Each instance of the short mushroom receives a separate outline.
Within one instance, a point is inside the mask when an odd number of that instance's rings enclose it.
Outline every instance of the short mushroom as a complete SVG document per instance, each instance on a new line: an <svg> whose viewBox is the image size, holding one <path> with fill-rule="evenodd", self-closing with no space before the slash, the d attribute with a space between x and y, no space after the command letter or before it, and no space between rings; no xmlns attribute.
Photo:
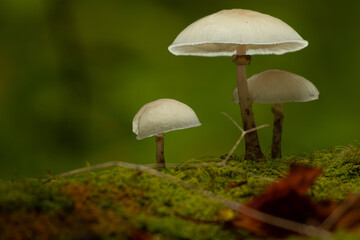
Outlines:
<svg viewBox="0 0 360 240"><path fill-rule="evenodd" d="M169 51L175 55L214 56L232 56L233 61L237 66L237 84L239 93L239 99L244 131L255 127L255 123L246 79L246 65L249 64L251 56L245 54L282 54L299 50L307 46L308 42L302 39L300 35L288 25L279 19L271 16L254 11L241 9L233 9L229 10L223 10L208 16L204 17L193 23L183 30L169 47ZM246 145L245 159L250 159L254 158L261 159L264 157L260 147L257 132L255 131L245 135L245 147Z"/></svg>
<svg viewBox="0 0 360 240"><path fill-rule="evenodd" d="M289 72L278 70L268 70L252 76L248 80L248 85L251 98L253 103L275 104L272 108L272 112L274 115L274 122L272 144L272 150L271 154L272 158L281 158L281 144L282 124L284 116L283 113L283 103L290 102L305 102L318 99L319 91L310 81L298 75ZM235 86L233 93L233 102L238 103L238 92Z"/></svg>
<svg viewBox="0 0 360 240"><path fill-rule="evenodd" d="M187 105L176 100L170 99L160 99L146 104L138 111L133 120L133 131L137 136L138 140L153 136L156 138L156 154L157 166L161 168L165 167L164 150L164 133L175 130L196 127L201 125L194 111Z"/></svg>

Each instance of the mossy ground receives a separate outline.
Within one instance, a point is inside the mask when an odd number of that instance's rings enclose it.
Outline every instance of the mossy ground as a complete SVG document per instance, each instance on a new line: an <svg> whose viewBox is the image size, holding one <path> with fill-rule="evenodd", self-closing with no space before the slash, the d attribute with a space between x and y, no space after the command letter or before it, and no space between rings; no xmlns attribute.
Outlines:
<svg viewBox="0 0 360 240"><path fill-rule="evenodd" d="M21 181L0 181L0 239L228 239L255 239L248 233L242 229L230 230L225 227L225 222L231 219L232 211L216 202L161 178L137 171L118 167L80 174L70 177L58 179L45 184L39 179L28 179ZM235 157L229 161L229 168L218 167L170 168L163 170L163 172L224 197L239 202L244 202L261 193L265 187L271 183L270 179L282 177L287 171L290 163L295 162L321 167L326 171L316 181L309 193L314 198L318 200L330 198L340 201L350 192L360 193L360 146L356 144L349 146L329 149L299 156L291 156L273 160L268 158L265 162L247 161ZM209 157L190 160L186 163L205 163L219 162L222 158ZM356 235L340 232L335 235L336 239L360 239L360 235ZM206 224L200 220L213 222Z"/></svg>

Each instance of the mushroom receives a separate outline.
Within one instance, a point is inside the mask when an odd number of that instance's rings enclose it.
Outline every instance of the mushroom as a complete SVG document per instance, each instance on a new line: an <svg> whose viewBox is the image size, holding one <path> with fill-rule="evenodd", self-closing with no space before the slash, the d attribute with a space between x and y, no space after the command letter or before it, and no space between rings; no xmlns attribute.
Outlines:
<svg viewBox="0 0 360 240"><path fill-rule="evenodd" d="M310 81L298 75L286 71L276 70L268 70L255 75L254 75L248 79L248 86L252 101L252 102L257 103L274 104L271 110L274 115L274 122L271 154L272 158L281 158L281 145L282 125L284 116L283 111L283 103L290 102L305 102L318 99L319 91ZM233 91L233 102L238 103L238 89L235 87Z"/></svg>
<svg viewBox="0 0 360 240"><path fill-rule="evenodd" d="M232 56L232 60L237 66L237 84L239 93L239 101L244 131L255 127L255 123L246 78L246 66L250 63L251 55L260 54L282 54L299 50L307 46L308 42L302 39L300 35L288 25L282 21L271 16L250 10L238 9L233 9L229 10L223 10L200 19L187 27L180 33L169 47L169 51L175 55L214 56ZM246 159L256 158L260 159L264 157L260 147L257 132L253 131L245 136L246 149L245 156Z"/></svg>
<svg viewBox="0 0 360 240"><path fill-rule="evenodd" d="M132 127L133 125L133 131L137 136L138 140L153 136L156 138L156 155L157 165L160 169L165 167L164 150L164 133L175 130L196 127L201 125L194 111L190 107L185 104L173 99L160 99L146 104L138 111L133 120Z"/></svg>

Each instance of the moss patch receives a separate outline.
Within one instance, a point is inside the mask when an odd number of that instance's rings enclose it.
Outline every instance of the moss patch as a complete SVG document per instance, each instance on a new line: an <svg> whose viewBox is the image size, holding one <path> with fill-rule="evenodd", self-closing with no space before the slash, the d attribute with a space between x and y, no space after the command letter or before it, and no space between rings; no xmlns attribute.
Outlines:
<svg viewBox="0 0 360 240"><path fill-rule="evenodd" d="M28 179L21 181L0 181L0 233L1 239L151 239L159 237L163 239L251 239L249 233L240 229L235 231L225 228L225 222L232 218L232 212L221 204L205 198L194 191L190 191L168 181L145 173L118 167L81 174L71 177L59 179L43 184L39 179ZM348 192L359 192L360 172L360 145L343 146L299 156L291 156L280 159L268 159L264 162L246 161L236 157L228 162L229 167L167 168L163 172L224 197L239 202L244 202L257 195L274 179L281 177L287 172L290 163L295 162L323 167L325 172L314 184L309 194L318 200L332 198L339 201L345 198ZM223 160L216 157L192 159L182 165L197 163L213 163ZM347 233L337 233L335 239L358 239L359 235L353 236Z"/></svg>

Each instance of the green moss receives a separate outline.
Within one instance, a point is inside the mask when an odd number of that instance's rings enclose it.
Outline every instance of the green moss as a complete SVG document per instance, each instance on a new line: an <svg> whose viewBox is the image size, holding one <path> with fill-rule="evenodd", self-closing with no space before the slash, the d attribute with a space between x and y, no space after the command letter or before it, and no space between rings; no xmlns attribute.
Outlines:
<svg viewBox="0 0 360 240"><path fill-rule="evenodd" d="M58 179L45 184L35 178L21 181L0 181L0 235L5 239L73 239L84 238L105 239L134 238L140 236L157 236L163 239L236 239L241 238L250 239L249 234L242 230L231 231L224 227L229 210L217 202L204 198L195 191L188 190L164 179L129 169L116 167L99 171L80 174L70 177ZM271 183L271 179L282 177L287 172L290 163L295 162L323 167L325 173L317 179L309 194L318 200L330 198L340 201L350 192L359 192L360 168L359 144L345 147L338 147L299 156L289 156L282 159L268 159L263 162L247 161L234 157L228 163L229 167L205 167L187 168L181 167L164 169L163 172L224 197L240 202L244 202L261 193L265 187ZM185 164L220 162L221 158L209 157L200 159L191 159ZM337 233L336 239L358 239L347 233ZM206 221L214 223L202 223Z"/></svg>

